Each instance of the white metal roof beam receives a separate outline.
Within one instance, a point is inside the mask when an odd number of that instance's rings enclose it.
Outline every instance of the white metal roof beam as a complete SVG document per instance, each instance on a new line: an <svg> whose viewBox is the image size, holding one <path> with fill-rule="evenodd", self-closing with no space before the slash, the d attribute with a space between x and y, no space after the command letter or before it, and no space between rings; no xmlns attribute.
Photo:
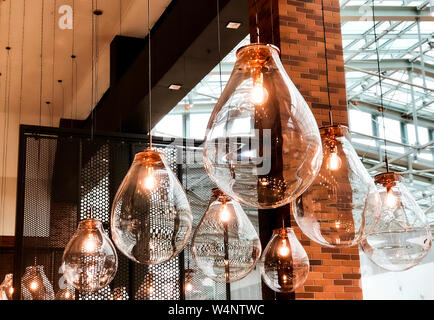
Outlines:
<svg viewBox="0 0 434 320"><path fill-rule="evenodd" d="M434 17L430 16L430 12L429 7L419 10L414 6L376 6L375 11L376 16L375 17L375 21L413 21L417 19L415 18L420 18L420 21L434 21ZM372 21L372 10L370 5L364 5L362 6L347 6L341 9L341 13L340 11L342 21Z"/></svg>

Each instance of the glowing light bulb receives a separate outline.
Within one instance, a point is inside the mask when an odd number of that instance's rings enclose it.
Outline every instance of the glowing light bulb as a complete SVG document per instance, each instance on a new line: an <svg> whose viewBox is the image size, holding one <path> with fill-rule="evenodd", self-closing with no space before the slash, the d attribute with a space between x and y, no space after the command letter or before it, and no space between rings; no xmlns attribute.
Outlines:
<svg viewBox="0 0 434 320"><path fill-rule="evenodd" d="M69 299L71 295L70 295L69 291L66 291L65 296L66 299Z"/></svg>
<svg viewBox="0 0 434 320"><path fill-rule="evenodd" d="M342 162L341 158L337 155L337 151L336 150L330 154L327 160L327 165L328 169L333 171L337 170L341 167L342 163Z"/></svg>
<svg viewBox="0 0 434 320"><path fill-rule="evenodd" d="M9 290L9 295L13 295L14 291L14 289L12 286Z"/></svg>
<svg viewBox="0 0 434 320"><path fill-rule="evenodd" d="M385 203L387 207L391 208L395 207L397 203L397 199L395 195L393 193L392 188L388 188L387 191L385 199Z"/></svg>
<svg viewBox="0 0 434 320"><path fill-rule="evenodd" d="M143 185L145 189L149 190L153 190L154 189L156 184L155 180L154 171L152 167L150 168L148 168L146 172L146 176L145 176Z"/></svg>
<svg viewBox="0 0 434 320"><path fill-rule="evenodd" d="M193 286L191 282L187 282L185 286L185 290L188 292L191 292L193 290Z"/></svg>
<svg viewBox="0 0 434 320"><path fill-rule="evenodd" d="M35 280L34 280L30 283L29 287L31 291L36 291L38 289L39 285L37 281Z"/></svg>
<svg viewBox="0 0 434 320"><path fill-rule="evenodd" d="M94 234L89 234L87 238L84 243L83 248L84 246L84 251L87 253L92 253L96 252L97 248L97 242L93 235Z"/></svg>
<svg viewBox="0 0 434 320"><path fill-rule="evenodd" d="M155 291L155 290L153 286L150 286L148 290L148 292L151 296Z"/></svg>
<svg viewBox="0 0 434 320"><path fill-rule="evenodd" d="M340 221L336 221L335 224L336 229L339 229L341 225L341 222Z"/></svg>
<svg viewBox="0 0 434 320"><path fill-rule="evenodd" d="M283 257L285 257L289 255L290 251L290 250L286 244L286 241L284 240L282 240L282 243L278 250L279 255Z"/></svg>
<svg viewBox="0 0 434 320"><path fill-rule="evenodd" d="M256 84L255 84L251 90L250 97L252 102L256 105L262 105L266 101L268 94L267 90L264 88L262 84L258 83Z"/></svg>
<svg viewBox="0 0 434 320"><path fill-rule="evenodd" d="M229 213L228 209L226 205L223 205L222 210L220 214L220 218L222 222L226 223L229 222L230 218L230 211Z"/></svg>

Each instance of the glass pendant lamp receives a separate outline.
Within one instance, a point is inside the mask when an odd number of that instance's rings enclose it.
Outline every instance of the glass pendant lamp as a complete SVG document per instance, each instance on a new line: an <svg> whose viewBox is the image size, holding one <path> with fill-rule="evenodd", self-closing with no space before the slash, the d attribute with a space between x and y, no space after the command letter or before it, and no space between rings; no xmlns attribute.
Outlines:
<svg viewBox="0 0 434 320"><path fill-rule="evenodd" d="M379 217L379 196L373 180L359 159L357 154L350 142L348 128L341 125L335 125L320 128L323 147L323 162L319 173L309 188L292 203L293 215L300 228L310 239L323 246L330 247L347 247L357 245L361 240L365 226L372 226Z"/></svg>
<svg viewBox="0 0 434 320"><path fill-rule="evenodd" d="M178 255L184 248L188 244L192 228L192 212L185 191L167 162L163 153L159 152L152 147L152 86L149 85L149 144L149 148L135 155L134 161L117 192L112 206L111 219L111 230L113 239L118 249L129 258L138 263L152 265L166 262ZM150 1L147 0L148 24L148 83L152 84L151 73L152 68L151 58Z"/></svg>
<svg viewBox="0 0 434 320"><path fill-rule="evenodd" d="M260 264L262 277L267 286L274 291L283 293L293 292L305 282L308 276L309 270L309 260L307 254L296 237L292 228L282 228L273 230L273 234L263 253Z"/></svg>
<svg viewBox="0 0 434 320"><path fill-rule="evenodd" d="M375 264L388 271L401 271L409 269L420 263L428 253L432 243L431 230L424 213L418 205L414 198L402 182L401 176L397 173L391 172L375 175L375 182L380 194L382 204L380 218L373 228L369 230L360 244L363 251Z"/></svg>
<svg viewBox="0 0 434 320"><path fill-rule="evenodd" d="M25 272L21 280L21 286L22 296L23 300L54 300L54 291L52 286L44 272L44 267L41 265L27 266Z"/></svg>
<svg viewBox="0 0 434 320"><path fill-rule="evenodd" d="M231 282L239 280L245 277L255 266L260 257L261 251L261 245L257 232L239 203L236 202L221 191L216 188L213 191L210 204L195 231L192 242L192 256L197 267L209 278L217 282Z"/></svg>
<svg viewBox="0 0 434 320"><path fill-rule="evenodd" d="M272 45L257 43L253 43L238 49L236 62L230 78L212 113L208 124L203 155L205 168L210 177L225 194L237 201L248 206L258 208L276 208L287 204L305 191L318 173L322 159L321 141L316 121L305 100L289 78L279 58L279 49Z"/></svg>
<svg viewBox="0 0 434 320"><path fill-rule="evenodd" d="M188 200L182 186L167 163L164 154L152 149L148 149L136 155L134 161L118 190L113 203L111 217L111 232L115 244L120 251L133 261L146 264L159 264L170 260L180 253L188 243L192 228L192 214Z"/></svg>
<svg viewBox="0 0 434 320"><path fill-rule="evenodd" d="M14 291L13 284L13 274L9 273L11 274L6 274L4 279L0 286L0 300L12 300Z"/></svg>
<svg viewBox="0 0 434 320"><path fill-rule="evenodd" d="M66 247L62 259L62 267L64 276L68 283L76 289L80 291L89 292L95 292L108 285L114 278L117 270L118 260L115 248L109 237L105 233L100 220L90 218L80 221L77 230Z"/></svg>

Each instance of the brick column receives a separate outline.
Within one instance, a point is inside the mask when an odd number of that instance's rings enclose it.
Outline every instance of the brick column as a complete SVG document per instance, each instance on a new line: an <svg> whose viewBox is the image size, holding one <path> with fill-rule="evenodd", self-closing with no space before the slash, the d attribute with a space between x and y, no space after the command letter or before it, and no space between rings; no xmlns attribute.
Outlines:
<svg viewBox="0 0 434 320"><path fill-rule="evenodd" d="M322 21L321 0L255 0L249 0L250 32L252 42L256 42L255 12L258 16L261 42L272 43L279 47L281 51L281 60L288 74L311 108L319 127L329 124L328 111L328 98ZM360 268L358 247L338 249L325 248L316 244L301 232L293 218L291 216L291 224L294 228L298 238L308 253L311 265L309 277L303 287L297 290L294 299L362 299L362 293L360 281ZM329 84L334 123L348 125L348 120L342 42L339 0L324 0L327 50L329 77ZM274 223L267 222L267 225L273 227ZM275 219L270 217L271 222Z"/></svg>

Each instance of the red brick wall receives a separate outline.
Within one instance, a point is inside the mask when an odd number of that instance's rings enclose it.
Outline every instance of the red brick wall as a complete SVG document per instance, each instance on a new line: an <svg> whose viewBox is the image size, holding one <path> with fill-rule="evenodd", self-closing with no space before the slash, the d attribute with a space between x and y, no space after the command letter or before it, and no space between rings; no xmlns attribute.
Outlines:
<svg viewBox="0 0 434 320"><path fill-rule="evenodd" d="M255 0L249 0L251 39L256 42L255 19L256 7L258 13L261 42L273 43L280 48L282 62L291 79L307 101L320 127L329 124L328 109L328 98L322 21L321 0ZM358 247L338 249L326 248L316 244L301 232L293 218L291 218L291 224L309 256L311 265L309 276L304 286L295 293L295 299L362 299L362 293L360 281L360 268ZM333 122L347 125L348 121L342 43L339 0L324 0L329 82L333 117Z"/></svg>

